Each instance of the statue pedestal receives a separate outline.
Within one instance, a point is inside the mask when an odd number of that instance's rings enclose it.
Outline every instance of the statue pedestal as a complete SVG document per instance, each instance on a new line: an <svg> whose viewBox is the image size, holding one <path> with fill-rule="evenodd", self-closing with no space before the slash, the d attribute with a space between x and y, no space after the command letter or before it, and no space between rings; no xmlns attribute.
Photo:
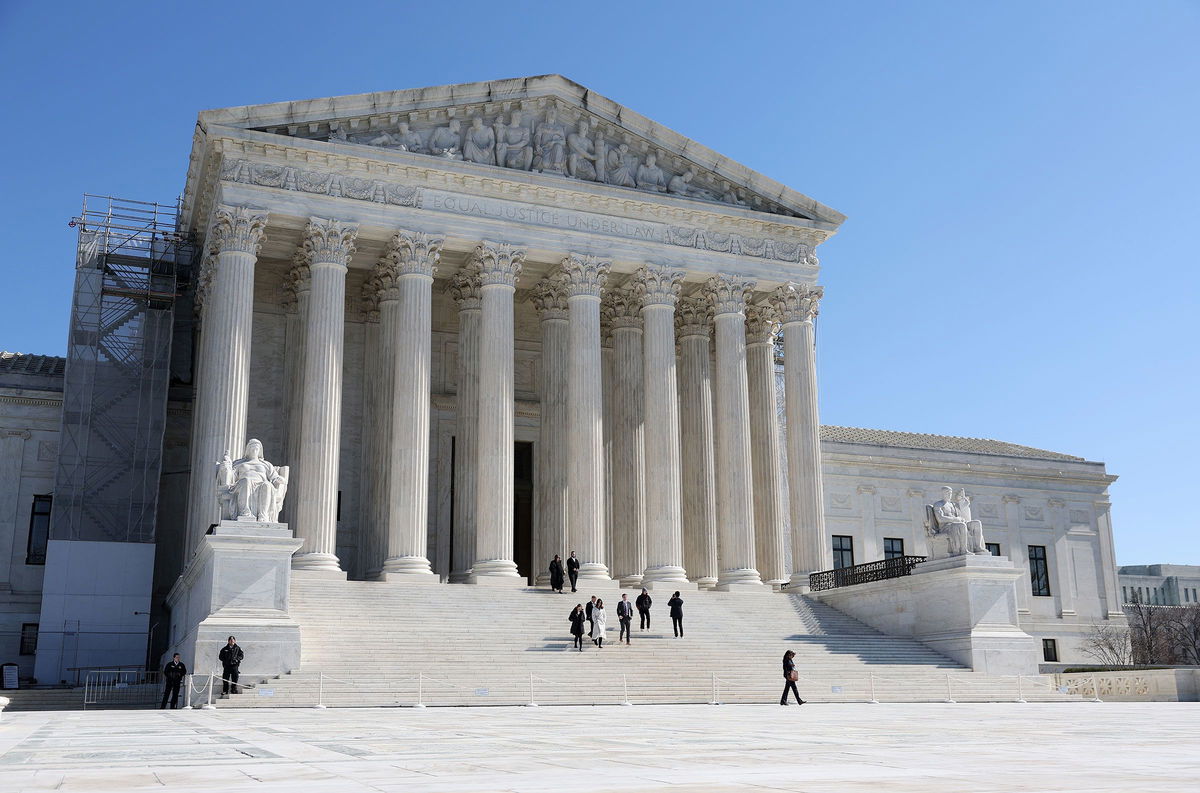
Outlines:
<svg viewBox="0 0 1200 793"><path fill-rule="evenodd" d="M285 673L300 666L300 629L287 613L292 555L302 544L285 524L224 520L204 539L194 558L166 597L171 614L170 633L173 645L167 652L179 652L188 668L197 675L220 670L217 654L230 635L234 635L246 654L240 670L248 683L253 678Z"/></svg>
<svg viewBox="0 0 1200 793"><path fill-rule="evenodd" d="M1023 574L1008 558L985 555L952 557L921 563L907 576L810 593L813 597L889 635L911 637L979 673L991 675L1038 674L1039 655L1036 641L1018 626L1016 587Z"/></svg>

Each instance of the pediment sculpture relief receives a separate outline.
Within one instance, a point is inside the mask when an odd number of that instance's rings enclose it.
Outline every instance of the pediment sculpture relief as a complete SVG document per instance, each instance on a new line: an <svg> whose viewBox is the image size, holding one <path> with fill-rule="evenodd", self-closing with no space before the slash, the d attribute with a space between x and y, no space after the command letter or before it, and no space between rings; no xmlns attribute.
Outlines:
<svg viewBox="0 0 1200 793"><path fill-rule="evenodd" d="M643 141L636 147L629 135L620 135L620 141L601 131L591 117L583 113L575 122L566 121L555 103L538 112L519 109L499 113L484 108L439 124L397 120L389 127L358 133L333 120L325 141L357 144L531 172L559 175L573 179L735 206L746 206L779 214L795 214L774 203L753 195L717 176L694 168Z"/></svg>

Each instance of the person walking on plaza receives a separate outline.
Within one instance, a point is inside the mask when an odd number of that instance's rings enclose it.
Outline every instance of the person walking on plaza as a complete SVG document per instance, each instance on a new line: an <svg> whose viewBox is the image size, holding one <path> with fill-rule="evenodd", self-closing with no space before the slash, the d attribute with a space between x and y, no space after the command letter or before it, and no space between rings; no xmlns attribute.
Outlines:
<svg viewBox="0 0 1200 793"><path fill-rule="evenodd" d="M180 689L180 685L187 673L186 667L180 660L180 653L174 653L171 661L167 663L163 670L165 685L160 709L165 709L170 699L170 709L177 709Z"/></svg>
<svg viewBox="0 0 1200 793"><path fill-rule="evenodd" d="M570 631L573 637L573 649L577 647L579 652L583 651L582 641L584 633L584 626L585 616L582 604L577 604L572 611L569 617L571 624Z"/></svg>
<svg viewBox="0 0 1200 793"><path fill-rule="evenodd" d="M575 551L572 551L567 561L567 571L571 584L573 593L577 591L577 580L580 567L580 562L577 557Z"/></svg>
<svg viewBox="0 0 1200 793"><path fill-rule="evenodd" d="M646 588L643 588L640 595L636 598L635 602L640 618L640 630L647 630L650 626L650 610L652 603L652 599Z"/></svg>
<svg viewBox="0 0 1200 793"><path fill-rule="evenodd" d="M675 637L683 637L683 601L680 596L680 592L676 591L668 602L669 612L672 622Z"/></svg>
<svg viewBox="0 0 1200 793"><path fill-rule="evenodd" d="M592 612L592 620L593 622L591 635L594 643L598 646L602 648L604 635L606 630L606 614L602 600L597 600Z"/></svg>
<svg viewBox="0 0 1200 793"><path fill-rule="evenodd" d="M623 637L626 644L630 645L630 639L631 625L633 610L633 604L629 602L627 594L622 594L622 598L617 605L617 614L620 626L619 643Z"/></svg>
<svg viewBox="0 0 1200 793"><path fill-rule="evenodd" d="M788 705L787 698L789 691L793 694L798 705L804 705L806 701L801 699L798 693L796 683L798 676L793 659L795 654L794 651L789 650L784 654L782 663L785 686L781 699L780 705L784 706Z"/></svg>
<svg viewBox="0 0 1200 793"><path fill-rule="evenodd" d="M560 556L556 554L549 565L550 583L552 591L562 594L564 583L564 574L563 567Z"/></svg>
<svg viewBox="0 0 1200 793"><path fill-rule="evenodd" d="M240 663L244 660L244 653L241 647L237 645L234 636L228 636L227 645L221 648L219 657L223 670L222 676L223 686L222 695L229 694L232 686L232 693L236 695L239 691L238 683Z"/></svg>
<svg viewBox="0 0 1200 793"><path fill-rule="evenodd" d="M586 617L588 624L588 633L589 637L592 636L593 624L593 615L597 600L597 596L591 596L590 601L586 604L585 611Z"/></svg>

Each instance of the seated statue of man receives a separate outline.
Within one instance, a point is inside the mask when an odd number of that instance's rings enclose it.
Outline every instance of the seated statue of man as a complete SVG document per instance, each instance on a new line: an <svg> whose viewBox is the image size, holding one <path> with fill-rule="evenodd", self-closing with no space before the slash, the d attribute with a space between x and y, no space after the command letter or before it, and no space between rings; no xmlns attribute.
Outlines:
<svg viewBox="0 0 1200 793"><path fill-rule="evenodd" d="M232 462L228 450L218 465L217 478L218 501L221 505L222 519L267 522L277 522L287 488L289 472L288 466L276 466L262 458L263 448L260 440L252 439L247 443L244 456Z"/></svg>
<svg viewBox="0 0 1200 793"><path fill-rule="evenodd" d="M938 558L941 554L934 552L935 545L933 539L944 536L946 543L946 556L957 556L989 553L984 544L981 521L971 519L970 501L965 493L965 489L960 489L956 499L953 488L947 486L941 487L942 499L927 507L926 532L930 538L931 558Z"/></svg>

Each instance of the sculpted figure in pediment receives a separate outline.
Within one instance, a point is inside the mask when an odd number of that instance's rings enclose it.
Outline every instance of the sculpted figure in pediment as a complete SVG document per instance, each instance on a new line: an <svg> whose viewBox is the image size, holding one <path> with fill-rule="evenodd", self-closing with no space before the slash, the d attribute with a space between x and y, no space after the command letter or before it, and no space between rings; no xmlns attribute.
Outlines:
<svg viewBox="0 0 1200 793"><path fill-rule="evenodd" d="M563 173L566 160L566 129L557 119L557 110L552 106L547 110L545 120L537 128L534 138L536 153L534 163L534 169L541 172Z"/></svg>
<svg viewBox="0 0 1200 793"><path fill-rule="evenodd" d="M596 165L600 162L594 142L588 137L589 131L589 125L586 119L580 121L576 131L567 136L567 144L569 152L567 162L567 173L574 178L591 181L596 181L598 170L602 170L602 166L598 169Z"/></svg>
<svg viewBox="0 0 1200 793"><path fill-rule="evenodd" d="M463 155L465 160L476 163L493 165L497 162L495 156L496 136L494 130L483 125L483 118L475 117L466 133L463 149Z"/></svg>
<svg viewBox="0 0 1200 793"><path fill-rule="evenodd" d="M637 187L641 189L659 192L665 191L666 178L662 169L656 165L656 156L652 153L647 155L645 163L638 167L636 174Z"/></svg>
<svg viewBox="0 0 1200 793"><path fill-rule="evenodd" d="M509 124L505 126L499 116L494 125L497 163L505 167L528 171L532 165L533 154L531 144L531 131L523 125L521 111L514 110L511 114Z"/></svg>
<svg viewBox="0 0 1200 793"><path fill-rule="evenodd" d="M610 151L608 155L609 176L608 183L626 187L636 187L636 174L640 161L637 155L630 151L628 144L622 143L615 149Z"/></svg>
<svg viewBox="0 0 1200 793"><path fill-rule="evenodd" d="M368 141L369 145L379 146L404 151L418 153L422 151L421 138L417 133L410 131L408 123L401 122L396 133L383 132L376 137Z"/></svg>
<svg viewBox="0 0 1200 793"><path fill-rule="evenodd" d="M462 160L461 135L461 124L458 119L452 119L447 126L436 128L430 139L430 153L436 156L458 160Z"/></svg>

